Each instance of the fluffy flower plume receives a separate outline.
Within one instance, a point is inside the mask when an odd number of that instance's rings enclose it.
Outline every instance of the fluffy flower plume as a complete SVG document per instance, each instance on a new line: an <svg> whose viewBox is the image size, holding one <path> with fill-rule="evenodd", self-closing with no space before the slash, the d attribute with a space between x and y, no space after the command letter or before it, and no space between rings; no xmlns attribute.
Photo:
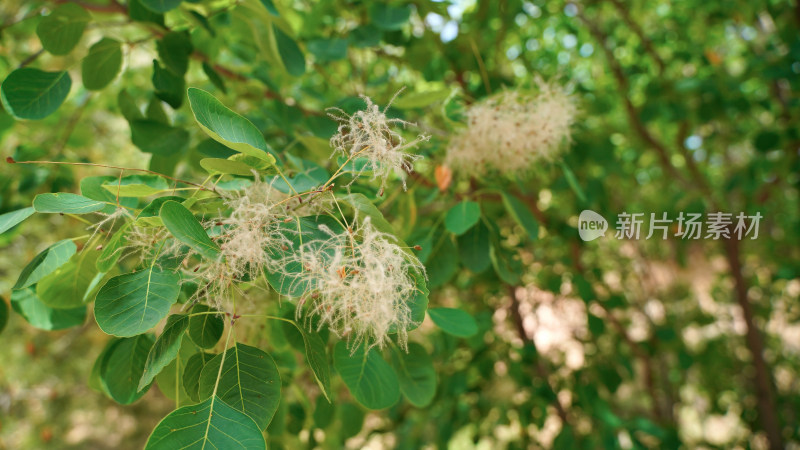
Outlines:
<svg viewBox="0 0 800 450"><path fill-rule="evenodd" d="M570 139L570 128L577 110L574 102L561 86L538 80L539 94L530 95L514 90L502 92L470 107L467 113L467 128L451 140L447 150L446 164L457 171L478 176L492 169L508 175L528 171L533 164L541 160L553 160L564 148L563 141Z"/></svg>
<svg viewBox="0 0 800 450"><path fill-rule="evenodd" d="M206 222L205 225L213 239L220 247L220 256L215 260L204 260L200 265L189 272L199 282L200 288L196 294L197 298L222 309L224 299L230 296L230 290L237 281L257 279L266 270L271 270L280 264L280 258L267 250L287 248L292 244L280 230L280 224L294 213L294 208L305 205L297 205L288 199L287 195L277 190L269 183L262 181L256 175L254 183L241 192L236 192L224 198L227 213Z"/></svg>
<svg viewBox="0 0 800 450"><path fill-rule="evenodd" d="M424 267L417 259L395 243L390 236L375 229L367 217L358 230L335 233L328 229L329 238L304 244L296 256L305 268L301 280L308 285L307 295L298 303L297 316L303 315L305 303L309 303L306 310L307 317L319 316L319 326L325 325L340 336L348 338L353 348L363 343L369 347L376 346L383 347L389 339L389 333L396 331L400 345L405 347L407 343L407 329L412 323L410 303L418 290L414 274L424 274Z"/></svg>
<svg viewBox="0 0 800 450"><path fill-rule="evenodd" d="M221 250L218 263L224 266L230 277L240 279L245 277L256 278L273 263L266 250L286 245L287 241L283 234L279 232L279 224L287 217L286 196L273 188L271 184L261 181L256 177L256 181L242 192L224 200L225 205L231 210L230 214L219 217L209 224L212 227L220 227L220 233L214 237Z"/></svg>
<svg viewBox="0 0 800 450"><path fill-rule="evenodd" d="M427 140L428 136L420 135L412 141L408 142L394 129L395 125L401 127L412 124L400 119L387 117L386 112L392 101L382 110L368 97L361 95L366 104L366 109L356 112L352 115L348 115L340 109L332 108L329 116L340 122L337 133L330 140L331 145L334 149L334 154L340 154L354 159L361 158L366 162L360 172L373 171L373 179L380 178L382 192L391 173L396 173L401 179L405 188L406 171L412 169L412 163L422 156L406 153L408 149L415 147L420 143Z"/></svg>

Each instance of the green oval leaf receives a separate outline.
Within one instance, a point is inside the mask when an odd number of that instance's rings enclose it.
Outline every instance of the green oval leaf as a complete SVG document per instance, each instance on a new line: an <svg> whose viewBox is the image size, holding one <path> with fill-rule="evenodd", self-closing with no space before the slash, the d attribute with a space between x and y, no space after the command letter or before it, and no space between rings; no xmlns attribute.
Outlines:
<svg viewBox="0 0 800 450"><path fill-rule="evenodd" d="M166 179L156 175L132 175L104 183L102 187L115 196L126 197L143 197L153 195L170 189Z"/></svg>
<svg viewBox="0 0 800 450"><path fill-rule="evenodd" d="M83 214L99 211L105 208L107 203L91 199L80 195L69 193L47 193L38 195L34 198L33 207L37 212L44 213Z"/></svg>
<svg viewBox="0 0 800 450"><path fill-rule="evenodd" d="M149 227L160 227L164 225L159 215L161 206L168 201L174 201L181 202L185 200L185 198L174 196L165 196L161 197L157 197L141 210L137 216L135 222L136 226Z"/></svg>
<svg viewBox="0 0 800 450"><path fill-rule="evenodd" d="M90 248L84 248L81 252L74 254L69 261L39 281L36 287L37 296L46 305L53 308L77 308L89 302L91 294L104 274L98 274L95 264L100 252Z"/></svg>
<svg viewBox="0 0 800 450"><path fill-rule="evenodd" d="M130 404L142 397L148 391L138 389L138 382L144 371L148 354L153 344L153 338L149 335L143 334L133 337L120 339L113 342L105 355L100 367L100 377L103 385L112 399L121 404Z"/></svg>
<svg viewBox="0 0 800 450"><path fill-rule="evenodd" d="M472 201L463 201L454 206L446 213L445 220L445 228L456 235L461 235L474 226L480 218L480 205Z"/></svg>
<svg viewBox="0 0 800 450"><path fill-rule="evenodd" d="M196 351L196 347L187 339L183 339L178 351L177 355L170 363L165 366L155 378L155 384L164 396L176 402L176 406L187 405L198 403L192 399L186 391L186 387L183 381L185 372L185 368L190 357L194 355Z"/></svg>
<svg viewBox="0 0 800 450"><path fill-rule="evenodd" d="M189 59L194 50L188 31L168 33L156 42L157 51L160 60L164 63L166 67L176 75L183 76L188 69L189 63Z"/></svg>
<svg viewBox="0 0 800 450"><path fill-rule="evenodd" d="M319 39L308 42L307 47L310 52L314 55L316 62L320 64L345 59L347 55L348 40L344 39L339 39L333 38L331 39Z"/></svg>
<svg viewBox="0 0 800 450"><path fill-rule="evenodd" d="M277 48L284 67L289 74L293 76L299 76L304 74L305 70L305 57L294 39L282 31L279 27L272 24L272 27Z"/></svg>
<svg viewBox="0 0 800 450"><path fill-rule="evenodd" d="M224 145L239 152L262 159L268 160L269 156L267 144L261 132L250 121L226 107L217 99L207 92L196 88L189 88L188 95L191 109L197 122L210 137Z"/></svg>
<svg viewBox="0 0 800 450"><path fill-rule="evenodd" d="M452 89L441 89L437 90L422 92L417 92L401 96L392 105L393 107L401 109L406 109L423 108L445 100L451 95Z"/></svg>
<svg viewBox="0 0 800 450"><path fill-rule="evenodd" d="M167 157L179 154L189 143L189 132L183 128L171 126L155 120L147 119L132 120L130 124L131 132L131 140L141 151L154 154L155 155Z"/></svg>
<svg viewBox="0 0 800 450"><path fill-rule="evenodd" d="M248 415L262 429L266 428L278 408L281 395L281 382L277 366L270 356L261 350L238 342L234 347L228 349L225 355L221 375L220 366L223 358L222 354L216 356L203 367L199 383L199 397L203 398L211 396L215 389L218 375L220 376L216 390L218 398L231 407Z"/></svg>
<svg viewBox="0 0 800 450"><path fill-rule="evenodd" d="M357 435L362 430L364 422L365 416L364 410L356 404L351 402L347 402L337 405L337 415L338 421L341 425L340 432L343 439L346 439Z"/></svg>
<svg viewBox="0 0 800 450"><path fill-rule="evenodd" d="M393 227L385 218L382 212L362 193L349 193L339 198L347 203L356 211L370 218L372 225L378 230L393 236L396 234Z"/></svg>
<svg viewBox="0 0 800 450"><path fill-rule="evenodd" d="M440 308L432 308L428 309L428 314L436 325L445 332L452 335L460 337L469 337L475 335L478 331L477 323L471 315L460 309L439 307Z"/></svg>
<svg viewBox="0 0 800 450"><path fill-rule="evenodd" d="M376 410L390 407L398 401L400 396L400 389L397 377L389 364L375 351L365 351L363 344L354 350L352 355L345 341L339 341L336 345L334 351L334 366L356 400L367 408Z"/></svg>
<svg viewBox="0 0 800 450"><path fill-rule="evenodd" d="M138 0L139 3L152 12L157 13L164 13L169 11L178 7L183 0Z"/></svg>
<svg viewBox="0 0 800 450"><path fill-rule="evenodd" d="M131 208L136 208L138 204L138 200L134 198L129 198L123 197L117 198L116 194L112 194L102 187L103 184L118 180L119 176L94 176L81 179L80 184L80 194L93 200L106 202L105 207L100 212L107 214L113 214L116 210L118 201L120 206Z"/></svg>
<svg viewBox="0 0 800 450"><path fill-rule="evenodd" d="M251 418L239 411L227 405L218 396L214 396L199 404L180 408L167 415L156 427L148 439L145 450L172 450L180 448L243 450L253 450L266 449L266 443L259 427Z"/></svg>
<svg viewBox="0 0 800 450"><path fill-rule="evenodd" d="M54 244L38 254L24 267L12 289L23 289L34 284L63 265L75 254L77 247L71 239L65 239Z"/></svg>
<svg viewBox="0 0 800 450"><path fill-rule="evenodd" d="M585 194L572 170L568 167L566 163L562 161L560 165L568 184L573 191L581 202L586 202L586 198Z"/></svg>
<svg viewBox="0 0 800 450"><path fill-rule="evenodd" d="M42 18L37 27L36 32L42 43L43 48L54 55L63 55L67 54L78 44L87 25L92 18L83 8L74 3L64 3L53 10L51 14Z"/></svg>
<svg viewBox="0 0 800 450"><path fill-rule="evenodd" d="M22 222L32 215L36 210L32 207L27 207L22 209L5 213L0 216L0 234L5 232Z"/></svg>
<svg viewBox="0 0 800 450"><path fill-rule="evenodd" d="M244 162L218 158L205 158L200 161L200 166L207 171L210 175L228 174L244 176L252 176L254 168Z"/></svg>
<svg viewBox="0 0 800 450"><path fill-rule="evenodd" d="M104 384L101 378L101 374L102 366L107 354L111 351L119 340L118 338L113 338L108 341L103 349L96 358L92 368L88 382L89 387L96 391L104 394L110 398L111 396Z"/></svg>
<svg viewBox="0 0 800 450"><path fill-rule="evenodd" d="M220 339L223 333L225 324L220 312L202 304L196 304L191 311L192 316L189 318L188 332L191 339L197 346L206 349L214 347Z"/></svg>
<svg viewBox="0 0 800 450"><path fill-rule="evenodd" d="M140 271L111 278L98 292L94 312L97 323L105 333L123 337L132 336L143 333L153 327L167 315L172 304L176 303L180 290L180 276L175 273L162 271L156 267L152 266Z"/></svg>
<svg viewBox="0 0 800 450"><path fill-rule="evenodd" d="M97 270L101 272L107 272L113 268L113 267L122 255L124 247L127 241L127 233L130 227L131 223L125 223L122 227L118 229L104 246L100 254L95 263Z"/></svg>
<svg viewBox="0 0 800 450"><path fill-rule="evenodd" d="M155 12L151 10L143 5L143 0L130 0L127 2L129 18L130 17L132 21L144 22L148 22L163 26L165 25L163 14Z"/></svg>
<svg viewBox="0 0 800 450"><path fill-rule="evenodd" d="M330 367L327 355L325 343L320 335L315 331L306 329L302 326L294 321L291 323L300 331L303 340L306 359L323 394L329 402L331 389L330 384Z"/></svg>
<svg viewBox="0 0 800 450"><path fill-rule="evenodd" d="M372 4L369 12L372 23L381 30L398 30L402 28L404 24L408 22L411 14L411 7L407 5L397 7L391 6L381 2L377 2Z"/></svg>
<svg viewBox="0 0 800 450"><path fill-rule="evenodd" d="M202 69L205 74L211 83L220 90L224 93L227 93L227 89L224 80L214 68L214 67L206 62L202 62Z"/></svg>
<svg viewBox="0 0 800 450"><path fill-rule="evenodd" d="M144 115L142 113L133 96L124 89L119 92L117 99L117 103L121 113L128 122L131 122L135 120L144 119Z"/></svg>
<svg viewBox="0 0 800 450"><path fill-rule="evenodd" d="M219 255L220 249L218 245L211 240L203 227L190 211L180 203L173 201L167 201L161 207L159 216L166 227L173 236L207 258L216 259Z"/></svg>
<svg viewBox="0 0 800 450"><path fill-rule="evenodd" d="M46 306L37 296L34 287L29 287L24 289L11 291L11 307L26 320L31 325L36 328L49 331L54 331L74 327L83 324L86 316L86 307L82 306L77 308L65 309L56 309Z"/></svg>
<svg viewBox="0 0 800 450"><path fill-rule="evenodd" d="M176 358L180 349L183 335L189 324L189 316L185 315L173 315L169 317L163 330L148 353L144 369L136 389L140 391L152 383L153 379L170 363Z"/></svg>
<svg viewBox="0 0 800 450"><path fill-rule="evenodd" d="M317 396L315 408L312 416L314 425L318 428L324 429L333 421L336 410L335 405L323 396Z"/></svg>
<svg viewBox="0 0 800 450"><path fill-rule="evenodd" d="M522 271L522 267L520 261L516 258L514 254L507 250L495 245L490 245L490 259L497 275L506 283L512 285L518 285Z"/></svg>
<svg viewBox="0 0 800 450"><path fill-rule="evenodd" d="M476 225L471 228L457 239L460 258L463 265L475 273L480 273L491 265L490 257L490 241L489 228L479 221Z"/></svg>
<svg viewBox="0 0 800 450"><path fill-rule="evenodd" d="M539 226L537 221L529 209L517 198L506 193L502 193L502 201L507 211L514 219L527 233L531 240L537 240Z"/></svg>
<svg viewBox="0 0 800 450"><path fill-rule="evenodd" d="M185 81L183 77L175 74L171 71L165 68L161 67L157 60L153 60L153 72L152 81L156 97L169 104L172 108L177 109L182 105L185 88Z"/></svg>
<svg viewBox="0 0 800 450"><path fill-rule="evenodd" d="M39 120L50 115L62 104L68 95L71 87L71 79L67 71L57 72L47 72L32 68L21 68L10 73L0 87L0 99L6 111L13 116L19 119Z"/></svg>
<svg viewBox="0 0 800 450"><path fill-rule="evenodd" d="M459 266L458 250L456 246L448 233L441 232L437 235L433 242L433 249L427 260L430 263L427 265L428 286L431 290L446 283L458 272ZM436 264L429 264L434 261Z"/></svg>
<svg viewBox="0 0 800 450"><path fill-rule="evenodd" d="M109 38L104 38L99 41L90 47L89 52L82 62L81 68L82 80L84 85L87 90L99 90L105 87L115 79L121 68L123 58L120 41Z"/></svg>
<svg viewBox="0 0 800 450"><path fill-rule="evenodd" d="M185 366L182 380L184 388L187 394L192 401L196 402L200 402L199 391L199 381L202 370L206 363L216 355L203 352L199 352L192 355L188 360Z"/></svg>
<svg viewBox="0 0 800 450"><path fill-rule="evenodd" d="M424 407L430 404L436 394L437 377L432 358L420 344L414 343L408 343L408 354L398 350L392 353L392 362L399 381L401 391L414 406Z"/></svg>

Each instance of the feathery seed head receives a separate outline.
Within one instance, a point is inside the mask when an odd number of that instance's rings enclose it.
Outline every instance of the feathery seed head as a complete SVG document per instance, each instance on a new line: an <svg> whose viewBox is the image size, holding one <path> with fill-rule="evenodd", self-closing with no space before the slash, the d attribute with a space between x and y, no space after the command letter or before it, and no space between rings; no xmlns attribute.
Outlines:
<svg viewBox="0 0 800 450"><path fill-rule="evenodd" d="M375 229L368 218L354 231L346 230L338 234L328 229L328 238L307 243L295 254L305 269L301 278L309 287L305 297L298 303L297 316L303 315L305 303L309 303L305 312L309 316L319 316L319 326L326 325L339 336L346 337L354 348L364 342L368 347L376 346L383 347L389 339L389 334L396 331L401 346L405 347L407 343L407 330L412 324L410 303L418 290L414 274L424 274L424 267L416 258L394 242L391 236Z"/></svg>
<svg viewBox="0 0 800 450"><path fill-rule="evenodd" d="M570 128L574 121L576 107L572 98L560 86L538 79L539 94L535 95L525 94L515 90L504 91L471 106L467 113L467 127L449 142L446 160L448 166L467 174L480 175L492 169L506 174L517 174L527 171L538 161L555 159L564 149L563 141L570 139Z"/></svg>
<svg viewBox="0 0 800 450"><path fill-rule="evenodd" d="M373 179L381 178L381 190L385 187L387 180L391 173L395 173L401 178L405 190L406 171L412 169L412 163L422 156L406 153L408 149L415 147L422 142L428 140L429 136L421 135L408 143L401 134L393 128L397 125L401 127L412 124L400 119L387 117L386 112L392 101L382 111L369 97L361 95L366 104L366 108L349 116L342 109L332 108L329 116L340 123L337 133L331 138L330 143L334 150L334 155L339 153L350 158L362 158L367 162L361 171L373 171Z"/></svg>

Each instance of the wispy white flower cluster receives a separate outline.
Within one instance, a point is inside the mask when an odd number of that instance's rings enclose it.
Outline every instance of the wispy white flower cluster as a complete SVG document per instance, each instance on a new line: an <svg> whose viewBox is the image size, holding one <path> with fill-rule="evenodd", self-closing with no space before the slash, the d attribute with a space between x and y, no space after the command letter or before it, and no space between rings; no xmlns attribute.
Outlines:
<svg viewBox="0 0 800 450"><path fill-rule="evenodd" d="M224 204L230 209L230 215L221 215L208 225L220 228L220 233L214 237L221 250L218 262L224 265L230 277L237 279L248 277L252 279L257 278L274 262L268 257L267 249L284 246L290 243L279 229L280 224L288 217L285 204L286 195L278 191L270 184L256 178L255 182L244 190L224 200Z"/></svg>
<svg viewBox="0 0 800 450"><path fill-rule="evenodd" d="M230 297L230 289L237 281L258 279L265 270L271 270L280 264L280 258L272 256L270 249L287 249L293 244L280 230L280 224L289 218L293 212L287 205L291 203L287 195L275 189L272 184L255 177L254 183L242 191L236 191L223 197L225 211L205 223L205 228L211 231L212 239L220 246L220 255L214 260L203 260L200 265L189 272L198 282L200 288L195 296L220 309L224 308L223 299Z"/></svg>
<svg viewBox="0 0 800 450"><path fill-rule="evenodd" d="M537 161L552 160L562 152L571 135L570 128L575 119L576 109L574 101L561 86L538 80L538 94L533 95L514 90L504 91L471 106L467 112L467 127L450 141L447 151L446 164L457 172L472 175L481 175L493 171L511 175L527 172Z"/></svg>
<svg viewBox="0 0 800 450"><path fill-rule="evenodd" d="M383 347L394 333L401 347L407 347L407 331L413 326L412 302L419 293L425 267L391 235L377 230L367 218L337 233L324 225L317 225L323 236L315 232L306 237L299 218L338 210L329 182L308 192L287 194L277 190L272 182L263 181L255 174L253 184L240 191L218 190L224 204L218 214L202 221L204 228L221 251L214 258L194 254L193 250L160 227L131 226L127 247L134 247L146 260L166 256L182 259L182 272L198 286L189 304L200 302L234 314L242 312L238 305L232 312L229 303L239 290L242 282L256 282L267 272L271 281L276 274L302 288L296 314L308 320L316 316L318 327L325 326L351 343L354 349L360 345ZM338 132L331 140L334 152L363 167L360 172L372 171L374 179L380 178L382 191L391 173L396 172L405 185L406 171L411 169L412 162L421 157L405 152L428 138L422 135L408 143L395 128L410 124L402 120L391 118L368 98L363 96L367 109L348 115L339 109L331 116L341 121ZM296 222L299 228L293 231L290 222Z"/></svg>
<svg viewBox="0 0 800 450"><path fill-rule="evenodd" d="M388 177L393 173L399 175L405 189L406 172L411 170L413 162L422 156L407 153L407 150L417 146L421 142L426 141L429 137L423 134L409 142L394 128L413 124L400 119L387 117L386 112L392 101L382 110L368 97L362 95L367 107L350 115L337 108L331 108L329 115L340 123L337 133L331 138L330 143L334 150L334 155L341 154L356 161L357 165L364 160L364 165L359 170L359 174L368 171L373 173L373 179L381 179L381 193L386 185Z"/></svg>
<svg viewBox="0 0 800 450"><path fill-rule="evenodd" d="M307 293L298 304L297 315L316 316L320 319L319 326L327 325L329 329L341 337L347 337L353 349L362 344L383 347L389 340L390 333L396 332L399 344L405 348L407 341L407 329L413 324L411 302L419 290L415 273L424 276L424 266L412 255L399 246L390 235L376 230L367 217L357 229L349 229L339 233L325 229L329 236L325 239L306 242L294 256L303 266L301 280L307 287Z"/></svg>

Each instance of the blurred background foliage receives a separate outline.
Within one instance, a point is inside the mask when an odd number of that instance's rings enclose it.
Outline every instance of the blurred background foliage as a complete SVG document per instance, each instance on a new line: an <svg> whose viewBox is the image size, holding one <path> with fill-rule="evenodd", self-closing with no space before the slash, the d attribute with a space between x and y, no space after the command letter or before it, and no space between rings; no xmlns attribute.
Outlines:
<svg viewBox="0 0 800 450"><path fill-rule="evenodd" d="M202 87L258 125L274 150L300 174L306 169L289 155L327 163L335 125L323 112L332 105L350 112L362 106L357 95L366 94L383 106L402 86L406 89L389 113L412 121L433 136L409 180L409 195L388 191L378 205L409 244L423 246L433 306L456 306L476 317L479 333L467 340L444 334L427 321L413 338L431 351L439 381L435 400L422 409L403 402L387 410L372 413L349 401L327 406L301 388L286 394L268 434L274 446L510 448L796 447L800 441L800 317L799 172L800 8L790 0L709 2L699 1L417 1L187 0L162 17L146 11L139 1L73 1L92 15L76 50L60 57L43 50L36 25L61 2L7 0L0 3L0 74L4 77L19 66L71 71L72 91L57 112L40 121L17 121L0 110L0 152L15 159L90 162L151 169L188 179L203 179L199 158L224 153L194 126L184 87ZM134 405L121 408L87 386L91 368L106 339L92 323L54 333L37 330L12 313L0 339L0 448L138 448L174 403L156 389ZM567 85L581 109L564 163L543 163L524 178L454 179L440 190L434 172L468 105L504 88L535 89L537 76ZM612 220L619 213L741 212L764 215L757 241L578 239L577 215L587 207ZM115 174L88 166L0 165L0 214L27 206L37 192L76 191L83 176ZM35 218L0 236L0 287L6 308L9 291L23 263L54 241L76 233L84 224L58 215ZM443 213L464 198L480 200L483 219L495 237L493 264L471 263L462 242L440 226ZM79 82L81 61L102 36L122 41L123 71L104 89L90 92ZM145 130L132 140L130 101L149 119L174 127L169 156L157 147L168 136ZM536 241L508 215L496 191L514 197L537 217ZM255 325L256 333L277 349L288 345L279 327Z"/></svg>

